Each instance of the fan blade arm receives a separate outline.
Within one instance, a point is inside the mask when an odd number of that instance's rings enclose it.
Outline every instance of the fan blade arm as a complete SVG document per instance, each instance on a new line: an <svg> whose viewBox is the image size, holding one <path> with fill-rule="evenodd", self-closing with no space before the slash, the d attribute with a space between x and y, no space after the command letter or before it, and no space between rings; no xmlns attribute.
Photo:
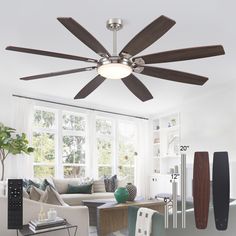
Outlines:
<svg viewBox="0 0 236 236"><path fill-rule="evenodd" d="M107 79L99 75L97 76L81 89L78 94L73 98L76 99L81 99L85 98L90 94L106 80Z"/></svg>
<svg viewBox="0 0 236 236"><path fill-rule="evenodd" d="M93 63L97 63L97 60L95 59L88 58L72 55L61 53L54 52L42 50L28 48L12 46L8 46L7 48L6 46L6 50L14 51L19 52L25 53L38 55L45 56L53 57L58 58L74 60L81 61L89 62Z"/></svg>
<svg viewBox="0 0 236 236"><path fill-rule="evenodd" d="M143 102L148 101L148 100L153 99L153 97L149 90L146 87L135 75L132 74L127 77L123 78L122 77L122 81L129 90L139 99Z"/></svg>
<svg viewBox="0 0 236 236"><path fill-rule="evenodd" d="M222 45L211 45L213 46L208 46L196 47L180 49L173 50L157 53L142 56L133 58L133 62L142 60L144 64L149 64L160 63L171 62L188 60L204 58L208 57L212 57L226 54Z"/></svg>
<svg viewBox="0 0 236 236"><path fill-rule="evenodd" d="M83 68L68 70L56 72L53 72L42 74L30 76L20 78L20 80L30 81L31 80L41 79L46 78L58 76L70 74L75 73L86 71L90 71L96 69L96 67L85 67L87 68Z"/></svg>
<svg viewBox="0 0 236 236"><path fill-rule="evenodd" d="M208 78L206 77L201 76L184 72L168 69L158 67L154 67L144 66L142 71L140 73L145 75L155 77L157 78L171 81L184 83L196 85L204 85L208 80Z"/></svg>
<svg viewBox="0 0 236 236"><path fill-rule="evenodd" d="M88 47L96 53L101 56L104 57L110 56L110 54L95 37L91 34L83 27L76 21L73 18L69 17L57 17L58 21L78 39L82 42Z"/></svg>
<svg viewBox="0 0 236 236"><path fill-rule="evenodd" d="M159 39L166 33L174 26L176 22L173 20L163 15L162 15L155 20L147 26L132 39L123 49L120 53L120 56L123 56L127 54L127 55L134 56L139 53Z"/></svg>

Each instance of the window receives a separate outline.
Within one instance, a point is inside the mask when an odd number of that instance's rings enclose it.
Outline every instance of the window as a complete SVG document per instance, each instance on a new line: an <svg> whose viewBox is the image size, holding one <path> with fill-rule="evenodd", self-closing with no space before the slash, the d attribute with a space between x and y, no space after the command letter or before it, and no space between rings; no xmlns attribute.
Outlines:
<svg viewBox="0 0 236 236"><path fill-rule="evenodd" d="M63 154L62 156L64 177L68 178L69 177L78 177L85 176L86 153L86 135L85 131L86 127L86 122L85 117L74 113L63 112L62 119L62 124L63 146Z"/></svg>
<svg viewBox="0 0 236 236"><path fill-rule="evenodd" d="M35 107L33 126L33 147L35 148L34 157L34 176L40 178L50 176L55 176L68 178L69 177L78 177L85 176L86 162L86 116L75 113L42 107Z"/></svg>
<svg viewBox="0 0 236 236"><path fill-rule="evenodd" d="M53 110L41 110L38 108L36 108L34 113L33 132L33 147L35 148L34 157L34 173L35 177L55 176L55 144L57 136L56 133L56 112Z"/></svg>
<svg viewBox="0 0 236 236"><path fill-rule="evenodd" d="M98 176L100 177L106 175L111 175L113 171L112 172L113 148L113 130L112 121L105 119L99 118L97 119L96 120L96 140L97 148L98 168Z"/></svg>
<svg viewBox="0 0 236 236"><path fill-rule="evenodd" d="M137 155L136 148L137 135L136 132L136 126L133 122L119 121L112 120L102 117L96 117L96 144L97 152L98 172L98 176L101 177L105 175L109 176L113 174L117 174L119 178L125 178L127 182L131 182L134 183L135 175L134 177L135 169L135 156Z"/></svg>
<svg viewBox="0 0 236 236"><path fill-rule="evenodd" d="M90 173L92 177L97 177L110 176L117 173L118 178L125 178L127 182L134 182L136 149L137 133L136 135L137 128L134 122L112 118L103 117L91 115L93 121L94 117L96 121L88 126L88 115L84 113L80 113L72 111L36 106L34 110L33 129L33 142L32 144L35 149L34 156L34 176L37 178L44 178L50 176L55 176L61 178L85 177ZM96 173L91 173L92 169ZM95 131L95 135L91 134ZM90 152L91 156L87 156Z"/></svg>
<svg viewBox="0 0 236 236"><path fill-rule="evenodd" d="M135 183L134 182L134 181L135 175L134 177L135 169L134 171L135 163L135 157L137 156L136 147L137 134L136 133L136 126L132 123L119 122L118 125L118 176L123 177L121 178L126 178L127 182Z"/></svg>

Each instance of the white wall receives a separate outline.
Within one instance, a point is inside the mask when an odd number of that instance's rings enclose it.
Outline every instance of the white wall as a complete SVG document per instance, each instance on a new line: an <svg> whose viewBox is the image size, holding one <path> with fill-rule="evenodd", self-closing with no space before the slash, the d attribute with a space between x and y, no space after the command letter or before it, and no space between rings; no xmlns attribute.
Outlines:
<svg viewBox="0 0 236 236"><path fill-rule="evenodd" d="M211 93L203 96L199 94L199 97L189 102L184 102L181 106L174 108L181 113L181 144L189 146L189 151L187 152L188 166L192 166L194 153L196 151L208 151L210 156L210 161L212 165L213 152L220 151L228 151L231 170L231 196L236 198L236 186L234 186L236 181L236 92L236 86L226 86ZM190 192L190 177L192 174L191 168L188 172L188 189Z"/></svg>

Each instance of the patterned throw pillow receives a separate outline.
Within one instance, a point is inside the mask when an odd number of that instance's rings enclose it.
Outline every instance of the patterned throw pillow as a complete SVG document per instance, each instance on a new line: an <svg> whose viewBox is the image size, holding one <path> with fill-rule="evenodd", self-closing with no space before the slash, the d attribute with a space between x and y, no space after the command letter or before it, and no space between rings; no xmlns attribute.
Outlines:
<svg viewBox="0 0 236 236"><path fill-rule="evenodd" d="M44 179L42 183L40 185L40 189L44 191L45 191L47 186L49 186L53 188L54 189L56 188L46 179Z"/></svg>
<svg viewBox="0 0 236 236"><path fill-rule="evenodd" d="M115 191L117 187L117 175L115 175L109 178L107 177L104 177L104 180L106 192L115 192Z"/></svg>
<svg viewBox="0 0 236 236"><path fill-rule="evenodd" d="M93 185L93 192L95 193L106 192L105 186L104 179L100 179L98 180L94 180Z"/></svg>

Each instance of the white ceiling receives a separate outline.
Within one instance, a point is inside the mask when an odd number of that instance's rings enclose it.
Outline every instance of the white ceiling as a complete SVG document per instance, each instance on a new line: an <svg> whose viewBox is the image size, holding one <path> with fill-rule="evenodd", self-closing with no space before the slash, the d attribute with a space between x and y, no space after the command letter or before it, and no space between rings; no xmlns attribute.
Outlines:
<svg viewBox="0 0 236 236"><path fill-rule="evenodd" d="M154 97L153 100L143 103L136 98L120 81L107 80L94 92L83 101L75 101L79 105L86 105L118 111L125 111L132 114L148 115L162 111L178 105L187 100L201 96L232 82L236 75L235 65L236 57L236 32L235 28L236 16L235 12L236 6L236 1L232 0L225 1L219 0L200 0L196 1L182 0L175 1L171 0L149 0L145 1L129 0L122 0L118 1L104 0L95 1L91 0L82 1L74 0L39 0L35 1L29 0L20 1L12 0L0 0L0 84L5 85L16 91L22 91L44 97L51 97L73 102L74 95L95 76L95 72L86 72L28 82L19 81L19 77L23 76L83 67L91 64L80 62L19 53L3 50L6 46L10 45L54 51L94 58L99 58L96 54L84 45L55 19L60 16L73 17L98 39L108 50L112 51L112 33L106 29L105 23L108 18L115 17L123 18L125 24L123 30L118 33L118 47L120 51L131 38L153 20L163 14L175 20L176 24L166 35L140 54L141 55L167 50L187 47L220 44L224 46L226 52L225 56L199 60L161 64L160 67L166 67L207 76L211 79L202 87L166 81L142 75L137 75L150 90Z"/></svg>

